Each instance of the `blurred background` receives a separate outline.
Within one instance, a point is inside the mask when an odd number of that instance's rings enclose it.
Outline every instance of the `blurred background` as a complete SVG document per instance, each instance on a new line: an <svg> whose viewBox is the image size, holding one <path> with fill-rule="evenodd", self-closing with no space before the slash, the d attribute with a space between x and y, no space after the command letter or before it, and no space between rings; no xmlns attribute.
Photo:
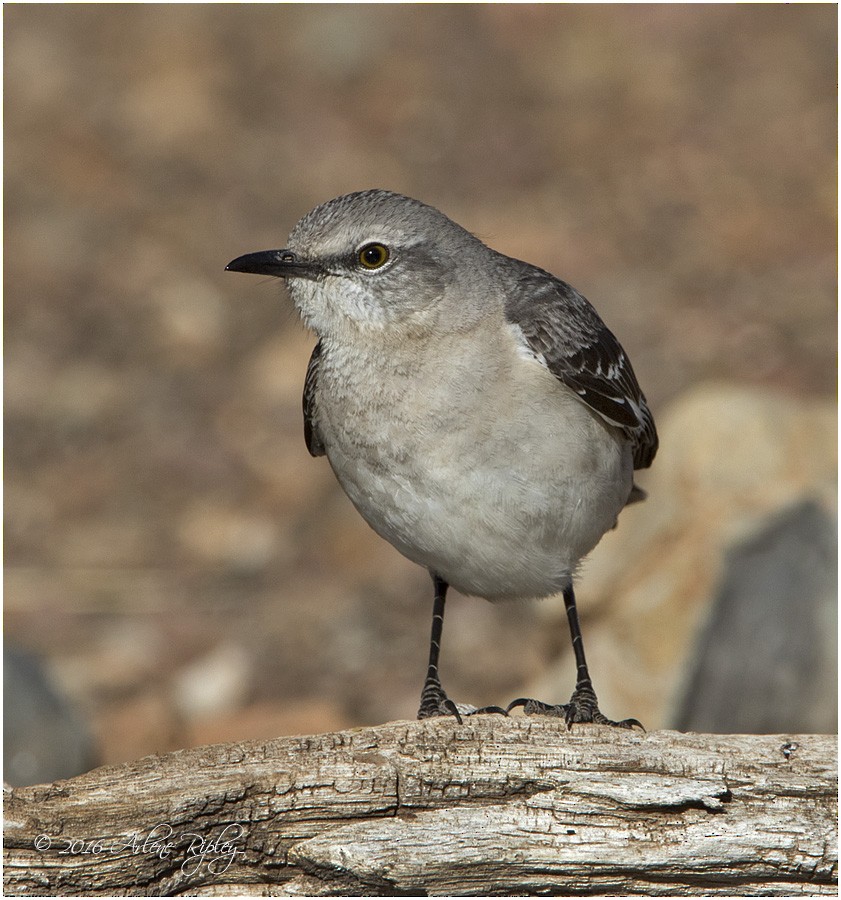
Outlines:
<svg viewBox="0 0 841 900"><path fill-rule="evenodd" d="M632 357L661 432L661 455L639 480L651 498L627 511L581 570L578 593L591 671L606 715L639 717L647 726L727 731L831 731L836 729L836 9L834 5L619 6L513 5L106 5L4 7L5 778L21 784L196 743L302 733L414 717L425 670L431 605L430 578L371 532L339 490L325 460L307 456L299 399L313 338L300 326L280 282L224 273L225 263L244 252L280 247L300 215L335 195L376 185L431 202L498 250L540 265L572 283L591 300ZM567 699L575 680L562 602L491 604L453 594L444 633L442 677L451 697L484 706L529 693L554 702Z"/></svg>

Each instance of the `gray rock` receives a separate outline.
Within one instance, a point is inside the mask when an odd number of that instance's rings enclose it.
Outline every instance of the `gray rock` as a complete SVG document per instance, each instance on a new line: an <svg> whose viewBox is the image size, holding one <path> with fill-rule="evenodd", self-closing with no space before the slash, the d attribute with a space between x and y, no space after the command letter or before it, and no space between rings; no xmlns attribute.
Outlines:
<svg viewBox="0 0 841 900"><path fill-rule="evenodd" d="M706 732L774 733L778 732L829 733L837 732L837 524L817 502L806 499L769 518L759 532L732 548L726 556L725 567L707 625L699 637L695 665L675 724L679 729Z"/></svg>
<svg viewBox="0 0 841 900"><path fill-rule="evenodd" d="M5 644L3 665L4 671L4 780L14 786L37 784L74 776L92 768L96 763L92 740L86 723L65 697L60 694L52 684L40 661L34 656L16 647Z"/></svg>

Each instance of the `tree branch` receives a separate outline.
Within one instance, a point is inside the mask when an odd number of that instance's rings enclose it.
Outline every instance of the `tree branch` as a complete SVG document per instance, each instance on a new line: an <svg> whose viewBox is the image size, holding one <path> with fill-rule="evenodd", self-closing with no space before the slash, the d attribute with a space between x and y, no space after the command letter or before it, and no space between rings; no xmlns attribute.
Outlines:
<svg viewBox="0 0 841 900"><path fill-rule="evenodd" d="M568 733L560 720L487 716L456 722L451 719L404 722L322 735L202 747L100 769L48 785L5 789L4 885L7 894L164 895L297 894L317 895L454 894L837 894L837 738L833 736L763 736L645 733L583 725Z"/></svg>

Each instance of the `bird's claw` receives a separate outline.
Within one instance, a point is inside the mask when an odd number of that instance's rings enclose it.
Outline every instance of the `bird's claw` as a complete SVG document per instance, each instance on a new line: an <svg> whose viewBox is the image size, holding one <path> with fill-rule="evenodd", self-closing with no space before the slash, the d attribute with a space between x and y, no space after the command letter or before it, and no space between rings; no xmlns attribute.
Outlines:
<svg viewBox="0 0 841 900"><path fill-rule="evenodd" d="M425 685L422 695L420 707L417 715L418 719L446 716L454 716L459 724L463 724L463 717L484 714L500 714L507 717L508 711L498 706L489 706L478 708L470 704L456 703L448 697L439 683L430 682Z"/></svg>
<svg viewBox="0 0 841 900"><path fill-rule="evenodd" d="M439 696L438 692L434 693L425 690L422 696L421 704L417 716L418 720L422 719L443 716L454 716L461 725L462 723L462 712L457 704L448 698L442 689Z"/></svg>
<svg viewBox="0 0 841 900"><path fill-rule="evenodd" d="M592 689L576 690L567 704L550 704L531 698L519 698L512 701L505 710L509 714L513 708L522 707L525 715L543 715L552 717L563 718L568 728L580 723L591 723L629 729L636 727L644 731L644 727L635 717L617 721L611 720L604 716L599 709Z"/></svg>

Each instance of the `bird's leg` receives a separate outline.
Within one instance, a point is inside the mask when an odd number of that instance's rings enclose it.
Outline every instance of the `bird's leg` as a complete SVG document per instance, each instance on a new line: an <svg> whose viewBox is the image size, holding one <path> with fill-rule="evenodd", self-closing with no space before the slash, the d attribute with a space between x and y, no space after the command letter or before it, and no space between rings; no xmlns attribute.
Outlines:
<svg viewBox="0 0 841 900"><path fill-rule="evenodd" d="M599 711L597 699L588 670L572 583L570 582L563 593L577 669L576 685L569 702L566 706L565 717L568 726L577 722L590 722L628 728L635 726L643 727L638 720L631 718L619 721L611 721Z"/></svg>
<svg viewBox="0 0 841 900"><path fill-rule="evenodd" d="M454 715L461 724L461 716L455 703L448 698L441 684L438 669L438 664L442 634L445 603L448 584L436 574L432 573L434 588L434 601L428 670L422 691L420 707L417 715L418 719L444 715Z"/></svg>
<svg viewBox="0 0 841 900"><path fill-rule="evenodd" d="M577 669L576 686L568 703L553 705L527 698L515 699L507 708L508 712L514 707L522 706L526 715L540 714L560 717L564 718L568 727L576 723L593 723L625 728L639 727L644 730L640 722L632 718L616 721L610 720L601 713L587 666L573 588L571 582L563 592Z"/></svg>
<svg viewBox="0 0 841 900"><path fill-rule="evenodd" d="M487 707L479 709L465 704L457 704L448 698L441 684L438 668L446 594L448 589L448 583L435 573L431 573L434 586L434 603L428 668L425 682L422 690L420 707L416 718L420 719L438 716L453 715L461 725L463 715L490 712L507 715L506 711L499 707Z"/></svg>

